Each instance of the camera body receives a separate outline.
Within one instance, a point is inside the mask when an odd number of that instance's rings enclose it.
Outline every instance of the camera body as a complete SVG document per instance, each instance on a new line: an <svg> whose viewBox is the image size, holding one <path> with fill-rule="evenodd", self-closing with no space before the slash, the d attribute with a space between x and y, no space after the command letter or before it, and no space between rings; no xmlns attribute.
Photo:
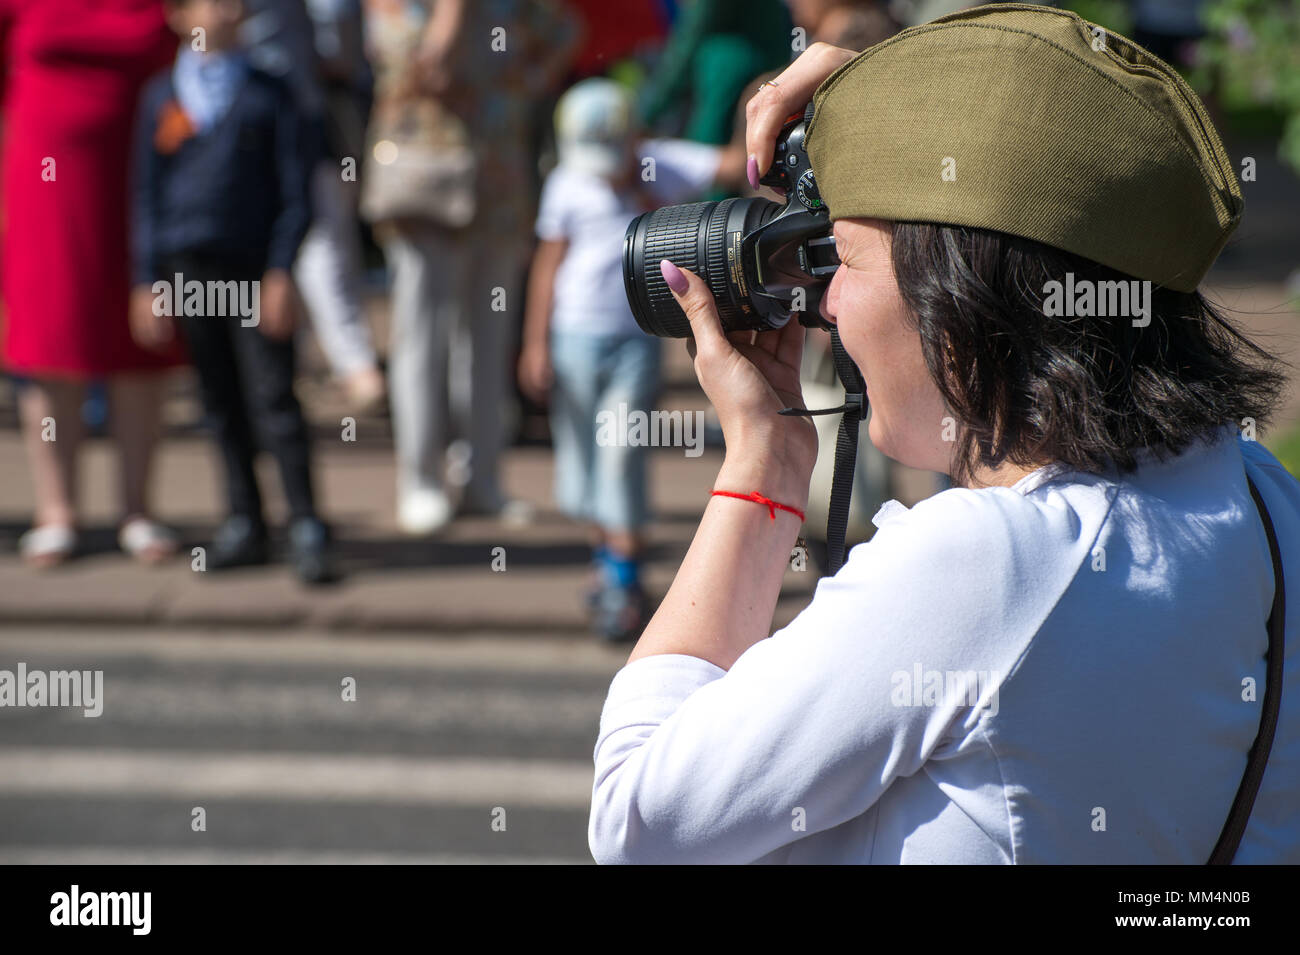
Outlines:
<svg viewBox="0 0 1300 955"><path fill-rule="evenodd" d="M665 258L700 275L713 293L724 330L769 330L783 327L795 313L805 326L828 328L817 309L838 263L828 210L819 194L804 142L811 104L804 114L790 117L777 139L772 166L760 183L785 191L785 205L754 197L669 206L640 215L629 224L623 248L623 276L629 303L640 328L653 336L689 338L691 327L661 276L659 262Z"/></svg>

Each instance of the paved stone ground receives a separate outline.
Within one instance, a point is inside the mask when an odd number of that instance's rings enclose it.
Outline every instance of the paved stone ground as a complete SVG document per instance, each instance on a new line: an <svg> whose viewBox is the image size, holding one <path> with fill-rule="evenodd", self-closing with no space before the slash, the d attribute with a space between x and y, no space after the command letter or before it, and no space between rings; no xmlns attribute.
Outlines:
<svg viewBox="0 0 1300 955"><path fill-rule="evenodd" d="M625 654L584 639L484 634L315 633L304 629L72 627L0 628L0 666L101 672L96 718L85 718L80 707L7 707L0 711L0 864L591 862L586 836L592 783L592 757L604 695ZM354 680L355 699L343 699L343 680ZM203 829L192 828L196 807L203 810Z"/></svg>

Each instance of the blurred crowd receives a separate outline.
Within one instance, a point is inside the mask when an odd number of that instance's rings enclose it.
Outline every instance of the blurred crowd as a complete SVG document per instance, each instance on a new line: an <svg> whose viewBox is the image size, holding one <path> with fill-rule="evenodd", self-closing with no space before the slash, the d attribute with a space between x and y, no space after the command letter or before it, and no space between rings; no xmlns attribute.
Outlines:
<svg viewBox="0 0 1300 955"><path fill-rule="evenodd" d="M662 205L746 193L742 106L755 89L816 41L859 50L963 3L871 0L148 0L0 0L0 54L3 66L3 366L18 384L19 413L37 506L21 552L34 567L61 564L78 550L76 468L87 390L102 389L120 462L120 547L137 560L159 563L177 552L177 537L150 512L149 478L167 372L191 364L221 464L225 517L206 550L209 571L266 562L268 532L252 461L261 450L274 456L290 510L291 561L307 584L335 580L328 523L317 507L309 432L294 387L301 337L310 330L354 409L392 415L398 527L410 535L432 535L464 513L527 522L530 507L503 494L499 471L518 395L549 409L560 507L592 528L592 620L612 640L635 634L649 613L640 575L647 511L645 448L609 446L595 435L600 408L654 408L661 387L660 342L639 332L623 295L620 259L623 231L636 214ZM386 269L391 315L386 356L378 355L363 303L367 260L378 252ZM835 383L824 350L810 349L809 387ZM1176 4L1148 3L1150 30L1179 20ZM888 493L879 462L866 462L867 499Z"/></svg>

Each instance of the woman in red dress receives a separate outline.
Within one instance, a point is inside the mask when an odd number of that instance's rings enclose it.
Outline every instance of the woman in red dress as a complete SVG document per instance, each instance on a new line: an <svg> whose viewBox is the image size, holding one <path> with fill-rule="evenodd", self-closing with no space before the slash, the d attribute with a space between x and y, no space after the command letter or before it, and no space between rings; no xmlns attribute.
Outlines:
<svg viewBox="0 0 1300 955"><path fill-rule="evenodd" d="M162 371L180 362L179 353L151 353L134 344L128 327L128 161L137 96L144 80L170 62L177 47L163 20L162 0L0 0L0 67L4 75L2 187L4 224L0 250L0 281L3 292L3 365L20 378L19 407L36 498L35 526L21 541L24 557L44 567L70 557L76 546L76 454L80 436L80 409L87 380L107 379L113 431L121 456L122 532L118 538L124 549L143 560L158 560L175 550L175 538L148 518L145 500L149 464L158 433Z"/></svg>

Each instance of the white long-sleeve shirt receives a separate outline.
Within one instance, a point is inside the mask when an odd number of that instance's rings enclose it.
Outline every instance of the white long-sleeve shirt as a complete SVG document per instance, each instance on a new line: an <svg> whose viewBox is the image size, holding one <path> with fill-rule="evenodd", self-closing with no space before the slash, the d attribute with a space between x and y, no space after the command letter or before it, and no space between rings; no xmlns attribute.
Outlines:
<svg viewBox="0 0 1300 955"><path fill-rule="evenodd" d="M841 572L820 582L809 606L789 625L746 651L728 671L693 656L670 654L639 658L615 674L603 711L596 748L589 844L599 863L1205 863L1221 833L1260 723L1274 577L1263 528L1245 482L1247 470L1270 508L1287 580L1286 656L1280 717L1266 774L1236 858L1237 863L1300 863L1300 486L1263 447L1228 430L1220 442L1197 445L1166 463L1146 459L1136 474L1105 477L1044 468L1010 488L952 489L909 508L891 501L877 514L875 538L853 548Z"/></svg>

